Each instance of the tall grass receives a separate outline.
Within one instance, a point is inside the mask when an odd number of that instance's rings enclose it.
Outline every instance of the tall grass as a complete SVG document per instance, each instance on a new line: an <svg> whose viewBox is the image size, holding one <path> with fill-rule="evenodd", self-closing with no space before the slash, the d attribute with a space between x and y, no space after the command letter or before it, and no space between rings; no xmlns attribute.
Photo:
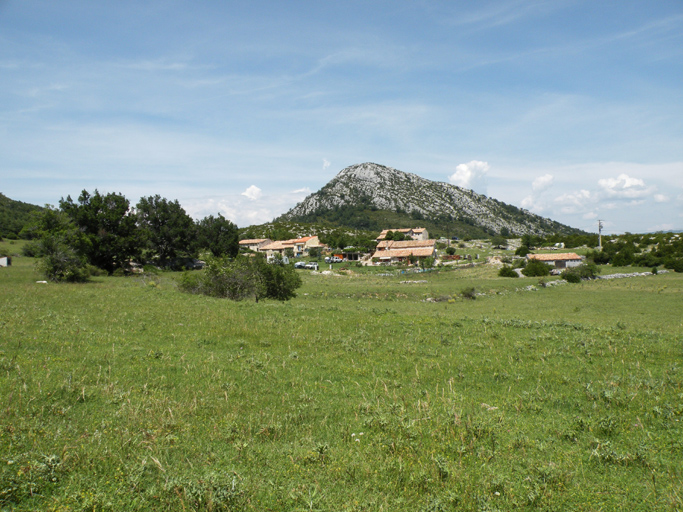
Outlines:
<svg viewBox="0 0 683 512"><path fill-rule="evenodd" d="M0 270L0 506L10 510L504 510L516 509L609 510L680 510L683 460L683 332L681 321L683 280L676 274L525 290L539 279L506 280L485 267L434 274L382 276L347 272L343 277L305 274L299 297L289 302L239 303L179 293L174 274L128 278L98 277L86 284L40 285L30 259L16 258L14 267ZM458 295L469 286L484 294L467 301Z"/></svg>

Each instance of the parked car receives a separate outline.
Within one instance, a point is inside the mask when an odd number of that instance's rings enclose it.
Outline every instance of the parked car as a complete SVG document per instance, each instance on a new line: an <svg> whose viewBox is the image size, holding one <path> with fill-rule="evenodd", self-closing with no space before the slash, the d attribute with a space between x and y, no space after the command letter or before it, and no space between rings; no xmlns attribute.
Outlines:
<svg viewBox="0 0 683 512"><path fill-rule="evenodd" d="M343 259L338 257L339 256L331 256L325 258L325 263L339 263L343 261Z"/></svg>
<svg viewBox="0 0 683 512"><path fill-rule="evenodd" d="M319 266L317 262L309 262L305 264L304 268L314 270L319 270Z"/></svg>
<svg viewBox="0 0 683 512"><path fill-rule="evenodd" d="M303 261L299 261L295 263L294 264L294 268L298 268L296 269L302 268L306 268L307 263Z"/></svg>

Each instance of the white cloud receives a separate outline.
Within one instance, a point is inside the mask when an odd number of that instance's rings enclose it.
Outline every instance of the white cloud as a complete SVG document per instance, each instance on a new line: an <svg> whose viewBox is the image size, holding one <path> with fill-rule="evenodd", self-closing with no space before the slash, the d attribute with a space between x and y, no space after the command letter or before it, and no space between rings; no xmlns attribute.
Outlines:
<svg viewBox="0 0 683 512"><path fill-rule="evenodd" d="M645 183L642 179L634 178L622 173L616 178L598 179L598 184L607 195L609 197L633 199L647 196L653 193L655 187L646 187Z"/></svg>
<svg viewBox="0 0 683 512"><path fill-rule="evenodd" d="M456 167L456 172L449 176L450 183L462 188L471 189L481 193L486 193L486 175L490 168L489 164L486 162L473 160L468 163L460 164Z"/></svg>
<svg viewBox="0 0 683 512"><path fill-rule="evenodd" d="M597 213L593 212L589 212L585 214L584 214L582 218L586 220L590 220L595 219L598 217Z"/></svg>
<svg viewBox="0 0 683 512"><path fill-rule="evenodd" d="M311 189L308 187L303 187L305 188L298 189L291 192L293 194L303 194L308 195L311 193Z"/></svg>
<svg viewBox="0 0 683 512"><path fill-rule="evenodd" d="M561 206L561 211L564 213L576 213L586 208L586 206L594 201L594 195L588 190L583 189L577 192L564 194L555 198L555 203Z"/></svg>
<svg viewBox="0 0 683 512"><path fill-rule="evenodd" d="M548 208L547 201L544 201L542 197L547 190L551 187L554 182L554 176L550 174L545 174L534 179L532 183L532 194L522 199L521 206L524 208L539 214Z"/></svg>
<svg viewBox="0 0 683 512"><path fill-rule="evenodd" d="M540 193L546 190L551 187L554 181L554 176L550 174L546 174L538 177L532 182L532 190L535 192Z"/></svg>
<svg viewBox="0 0 683 512"><path fill-rule="evenodd" d="M660 203L664 203L669 201L670 199L669 197L663 194L655 194L654 197L655 202Z"/></svg>
<svg viewBox="0 0 683 512"><path fill-rule="evenodd" d="M260 199L262 196L262 190L254 185L248 187L245 191L240 194L244 196L245 196L251 200L254 201Z"/></svg>
<svg viewBox="0 0 683 512"><path fill-rule="evenodd" d="M323 159L323 171L327 170L331 165L331 162L326 159Z"/></svg>
<svg viewBox="0 0 683 512"><path fill-rule="evenodd" d="M183 200L182 203L189 215L196 219L202 218L208 215L214 215L220 213L240 227L269 222L290 209L307 196L311 192L307 187L287 193L277 194L264 194L259 190L258 197L254 199L247 196L246 192L223 196L210 196Z"/></svg>

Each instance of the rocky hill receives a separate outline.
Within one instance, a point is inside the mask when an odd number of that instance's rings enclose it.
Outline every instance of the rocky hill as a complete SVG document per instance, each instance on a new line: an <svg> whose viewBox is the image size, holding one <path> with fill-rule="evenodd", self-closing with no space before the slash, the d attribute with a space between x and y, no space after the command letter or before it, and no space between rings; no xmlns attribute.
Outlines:
<svg viewBox="0 0 683 512"><path fill-rule="evenodd" d="M442 182L434 182L416 175L373 163L362 163L345 168L317 192L313 193L277 220L309 222L324 221L361 228L376 229L391 227L409 227L394 224L423 225L432 224L432 228L445 233L464 236L478 236L490 234L519 235L528 234L545 235L555 233L570 234L582 231L466 189ZM395 222L391 226L380 223Z"/></svg>

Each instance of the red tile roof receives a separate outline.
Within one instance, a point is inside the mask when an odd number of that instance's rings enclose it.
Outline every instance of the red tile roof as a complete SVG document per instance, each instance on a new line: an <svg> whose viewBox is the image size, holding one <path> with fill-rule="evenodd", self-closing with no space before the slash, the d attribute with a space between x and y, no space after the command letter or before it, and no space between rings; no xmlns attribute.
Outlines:
<svg viewBox="0 0 683 512"><path fill-rule="evenodd" d="M582 257L574 253L564 253L554 254L528 254L527 257L529 259L533 259L541 261L578 260L582 260Z"/></svg>

